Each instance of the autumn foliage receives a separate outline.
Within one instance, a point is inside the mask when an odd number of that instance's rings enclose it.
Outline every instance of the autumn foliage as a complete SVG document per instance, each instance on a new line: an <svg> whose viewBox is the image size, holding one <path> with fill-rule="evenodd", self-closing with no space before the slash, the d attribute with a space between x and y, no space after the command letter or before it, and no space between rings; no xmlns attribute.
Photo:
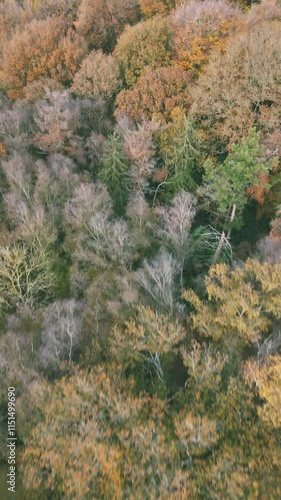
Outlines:
<svg viewBox="0 0 281 500"><path fill-rule="evenodd" d="M7 387L15 387L16 405L17 471L16 497L24 499L84 500L225 500L268 500L281 498L281 91L281 0L231 0L0 0L0 427L7 423ZM0 432L0 479L6 477L8 459L7 432ZM7 498L6 482L0 480L0 498Z"/></svg>
<svg viewBox="0 0 281 500"><path fill-rule="evenodd" d="M81 67L77 73L76 73L72 87L73 92L80 96L94 98L92 97L101 96L112 97L121 85L121 81L119 75L119 68L117 63L112 56L103 54L102 51L92 51L83 61Z"/></svg>
<svg viewBox="0 0 281 500"><path fill-rule="evenodd" d="M202 127L207 127L209 136L220 144L234 141L243 136L246 130L256 123L264 131L272 131L278 127L280 99L279 85L280 75L280 52L279 22L274 21L270 23L266 22L255 24L250 31L237 35L228 45L224 54L215 55L204 73L199 78L198 83L193 93L194 102L192 110L201 122Z"/></svg>
<svg viewBox="0 0 281 500"><path fill-rule="evenodd" d="M176 66L170 66L168 67L160 67L154 70L151 67L145 70L132 90L124 90L119 93L117 100L118 109L135 121L142 121L154 118L161 121L167 121L175 107L179 106L187 109L189 103L188 94L190 79L188 72Z"/></svg>
<svg viewBox="0 0 281 500"><path fill-rule="evenodd" d="M206 63L214 50L223 51L226 46L228 38L243 27L243 19L239 10L228 4L224 0L218 1L209 0L201 3L193 1L178 7L172 17L174 28L173 46L174 48L174 57L175 62L185 69L189 70L198 71L204 63Z"/></svg>
<svg viewBox="0 0 281 500"><path fill-rule="evenodd" d="M146 18L148 18L152 17L157 14L165 15L166 14L175 7L176 1L174 0L140 0L140 6L142 15Z"/></svg>
<svg viewBox="0 0 281 500"><path fill-rule="evenodd" d="M132 27L127 27L119 39L114 53L115 57L119 61L126 84L130 87L134 85L147 65L154 69L163 66L168 66L171 58L171 30L168 19L157 16L152 19L139 23Z"/></svg>
<svg viewBox="0 0 281 500"><path fill-rule="evenodd" d="M117 38L121 33L125 25L135 22L138 16L137 2L134 0L80 0L75 25L78 33L86 39L91 49L102 49L108 52L114 47Z"/></svg>
<svg viewBox="0 0 281 500"><path fill-rule="evenodd" d="M40 21L32 21L25 29L22 33L15 34L3 49L2 64L0 75L1 81L7 90L10 97L15 98L24 97L25 93L25 87L30 83L37 80L47 78L51 78L63 84L69 83L77 70L86 49L85 43L71 30L66 22L61 18L54 17Z"/></svg>

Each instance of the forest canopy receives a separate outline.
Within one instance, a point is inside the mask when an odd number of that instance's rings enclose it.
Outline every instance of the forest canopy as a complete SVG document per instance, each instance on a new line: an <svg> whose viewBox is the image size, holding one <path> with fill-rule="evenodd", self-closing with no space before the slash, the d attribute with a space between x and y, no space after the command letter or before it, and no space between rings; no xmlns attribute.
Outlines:
<svg viewBox="0 0 281 500"><path fill-rule="evenodd" d="M7 388L16 388L17 488L18 498L51 499L273 499L281 498L281 16L281 0L88 0L0 0L0 422L1 434L0 478L7 475ZM6 498L7 486L0 479L0 497Z"/></svg>

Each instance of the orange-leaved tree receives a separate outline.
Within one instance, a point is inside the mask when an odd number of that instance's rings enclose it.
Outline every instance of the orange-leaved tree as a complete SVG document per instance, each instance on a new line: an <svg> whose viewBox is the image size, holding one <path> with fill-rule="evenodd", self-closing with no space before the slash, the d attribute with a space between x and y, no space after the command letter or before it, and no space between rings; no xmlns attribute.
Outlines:
<svg viewBox="0 0 281 500"><path fill-rule="evenodd" d="M223 0L209 0L202 2L194 1L189 3L180 5L172 16L174 31L173 45L174 49L174 60L185 69L190 69L196 72L200 69L203 64L207 62L213 50L216 49L223 50L229 37L244 26L243 18L241 12L237 9Z"/></svg>
<svg viewBox="0 0 281 500"><path fill-rule="evenodd" d="M176 66L160 67L154 70L150 67L143 73L132 90L122 90L117 97L117 105L120 111L124 112L128 117L136 121L144 121L154 118L164 123L168 121L175 107L179 106L183 108L187 108L188 104L190 77L188 72Z"/></svg>
<svg viewBox="0 0 281 500"><path fill-rule="evenodd" d="M176 0L140 0L140 6L142 15L147 18L153 17L154 15L159 14L163 15L168 14L170 10L174 8L176 4Z"/></svg>
<svg viewBox="0 0 281 500"><path fill-rule="evenodd" d="M78 38L74 31L71 30L67 21L59 17L52 17L45 20L34 20L26 26L25 30L21 33L16 33L4 47L0 75L1 86L7 91L9 97L14 99L25 97L25 87L31 82L43 79L53 79L65 85L70 83L82 59L86 52L86 46L82 38Z"/></svg>

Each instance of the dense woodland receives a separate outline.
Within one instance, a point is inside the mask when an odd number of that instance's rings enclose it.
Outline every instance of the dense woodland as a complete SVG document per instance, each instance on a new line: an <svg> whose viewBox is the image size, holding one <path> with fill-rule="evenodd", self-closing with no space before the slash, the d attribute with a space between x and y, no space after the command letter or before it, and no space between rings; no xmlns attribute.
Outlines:
<svg viewBox="0 0 281 500"><path fill-rule="evenodd" d="M263 499L281 499L281 1L265 0L260 3L218 0L1 0L0 5L0 412L3 465L6 459L7 386L17 387L17 473L21 499Z"/></svg>

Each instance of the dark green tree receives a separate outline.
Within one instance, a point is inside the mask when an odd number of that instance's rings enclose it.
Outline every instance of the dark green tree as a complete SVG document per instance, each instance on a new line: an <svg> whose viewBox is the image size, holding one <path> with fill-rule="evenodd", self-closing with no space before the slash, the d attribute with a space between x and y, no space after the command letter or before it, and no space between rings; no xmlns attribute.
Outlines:
<svg viewBox="0 0 281 500"><path fill-rule="evenodd" d="M200 141L193 123L189 118L185 117L184 120L184 126L181 134L176 138L172 152L171 158L167 160L167 165L172 174L170 181L170 188L174 194L182 190L193 192L196 190L196 168L198 159L200 155Z"/></svg>
<svg viewBox="0 0 281 500"><path fill-rule="evenodd" d="M102 165L99 175L100 180L105 184L112 198L114 207L117 213L123 213L127 202L131 184L131 180L129 172L129 164L123 150L123 144L119 135L114 132L113 134L109 136L106 142Z"/></svg>
<svg viewBox="0 0 281 500"><path fill-rule="evenodd" d="M203 185L201 191L205 198L212 205L216 205L216 210L220 217L225 220L228 227L232 227L241 223L241 216L248 199L248 194L247 190L253 186L259 186L260 182L260 174L268 174L274 163L265 159L264 151L259 141L260 134L252 127L247 137L243 139L241 143L233 145L229 154L225 161L217 166L210 158L204 164L205 173L203 179Z"/></svg>
<svg viewBox="0 0 281 500"><path fill-rule="evenodd" d="M213 262L216 262L227 234L228 239L233 227L239 228L243 221L242 219L243 211L249 198L250 193L253 188L257 188L270 189L269 183L262 185L262 180L269 172L275 164L275 159L266 159L263 149L259 141L260 135L255 128L251 128L248 135L240 144L234 144L228 156L224 162L218 165L214 164L213 160L208 158L204 165L205 173L203 177L203 185L199 188L199 192L205 200L207 207L218 215L219 223L223 230L221 234L221 238L214 256Z"/></svg>

